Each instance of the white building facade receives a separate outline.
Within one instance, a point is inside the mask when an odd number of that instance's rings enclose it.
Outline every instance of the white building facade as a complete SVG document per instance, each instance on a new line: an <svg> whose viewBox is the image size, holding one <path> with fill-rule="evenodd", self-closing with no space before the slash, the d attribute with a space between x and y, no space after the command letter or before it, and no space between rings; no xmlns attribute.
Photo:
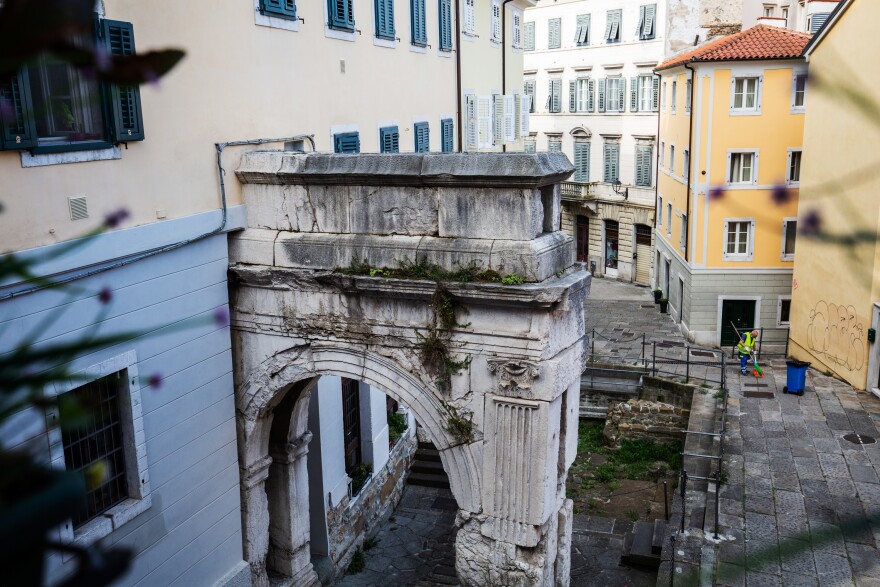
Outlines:
<svg viewBox="0 0 880 587"><path fill-rule="evenodd" d="M653 220L656 157L658 153L657 130L660 86L651 69L663 60L667 14L664 0L626 3L619 0L564 0L552 3L542 3L526 12L524 91L534 97L530 132L524 148L528 151L564 151L577 168L571 180L578 186L567 186L563 196L563 228L577 239L578 259L595 265L594 274L649 284L651 233ZM643 248L642 263L638 263L640 244Z"/></svg>

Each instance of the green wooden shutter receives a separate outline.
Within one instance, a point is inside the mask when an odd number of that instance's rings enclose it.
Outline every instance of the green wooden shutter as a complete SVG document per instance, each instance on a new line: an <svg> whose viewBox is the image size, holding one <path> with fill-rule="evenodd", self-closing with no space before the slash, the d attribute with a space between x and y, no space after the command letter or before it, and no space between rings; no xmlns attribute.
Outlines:
<svg viewBox="0 0 880 587"><path fill-rule="evenodd" d="M657 76L652 76L652 111L659 111L659 89L660 81Z"/></svg>
<svg viewBox="0 0 880 587"><path fill-rule="evenodd" d="M530 101L529 112L535 112L535 80L526 80L524 83L524 93L530 97Z"/></svg>
<svg viewBox="0 0 880 587"><path fill-rule="evenodd" d="M574 148L574 163L576 171L574 177L575 181L582 182L589 182L590 147L590 143L575 143Z"/></svg>
<svg viewBox="0 0 880 587"><path fill-rule="evenodd" d="M619 163L619 143L605 143L604 148L604 182L611 183L618 179Z"/></svg>
<svg viewBox="0 0 880 587"><path fill-rule="evenodd" d="M587 112L595 112L595 80L589 78L588 85L588 99Z"/></svg>
<svg viewBox="0 0 880 587"><path fill-rule="evenodd" d="M644 40L645 20L645 14L646 8L643 4L639 10L639 20L636 35L640 40Z"/></svg>
<svg viewBox="0 0 880 587"><path fill-rule="evenodd" d="M598 90L598 112L605 112L605 99L606 79L599 79Z"/></svg>
<svg viewBox="0 0 880 587"><path fill-rule="evenodd" d="M625 112L626 108L626 78L621 77L619 81L619 89L618 102L619 112Z"/></svg>
<svg viewBox="0 0 880 587"><path fill-rule="evenodd" d="M535 51L535 22L526 22L524 32L525 37L524 42L524 49L527 51Z"/></svg>
<svg viewBox="0 0 880 587"><path fill-rule="evenodd" d="M415 152L429 152L429 126L427 122L414 123L415 147Z"/></svg>
<svg viewBox="0 0 880 587"><path fill-rule="evenodd" d="M577 15L577 23L575 41L579 46L585 46L590 44L590 14Z"/></svg>
<svg viewBox="0 0 880 587"><path fill-rule="evenodd" d="M556 113L561 113L561 80L557 79L555 80L551 80L552 91L552 95L551 112Z"/></svg>
<svg viewBox="0 0 880 587"><path fill-rule="evenodd" d="M260 14L292 20L297 20L296 4L295 0L260 0Z"/></svg>
<svg viewBox="0 0 880 587"><path fill-rule="evenodd" d="M144 140L144 134L139 86L135 85L128 86L113 84L107 84L106 89L110 118L108 126L110 141L114 143ZM103 19L100 25L102 40L108 53L113 56L128 56L136 54L132 24L128 23Z"/></svg>
<svg viewBox="0 0 880 587"><path fill-rule="evenodd" d="M376 37L388 40L395 40L395 26L394 17L393 0L375 0L375 15Z"/></svg>
<svg viewBox="0 0 880 587"><path fill-rule="evenodd" d="M636 153L636 185L642 187L650 187L652 183L652 158L653 148L650 146L637 146Z"/></svg>
<svg viewBox="0 0 880 587"><path fill-rule="evenodd" d="M331 28L349 31L354 31L354 26L353 7L352 0L328 0L329 24Z"/></svg>
<svg viewBox="0 0 880 587"><path fill-rule="evenodd" d="M440 51L451 51L452 47L452 28L451 5L451 0L439 0L438 9L440 18L439 21Z"/></svg>
<svg viewBox="0 0 880 587"><path fill-rule="evenodd" d="M645 22L643 34L643 38L647 40L655 39L656 5L657 4L653 4L645 6Z"/></svg>
<svg viewBox="0 0 880 587"><path fill-rule="evenodd" d="M548 49L560 48L561 44L561 18L555 18L548 21Z"/></svg>
<svg viewBox="0 0 880 587"><path fill-rule="evenodd" d="M355 132L349 132L347 133L339 133L334 135L334 151L337 153L359 153L360 151L359 133Z"/></svg>
<svg viewBox="0 0 880 587"><path fill-rule="evenodd" d="M399 131L397 126L393 126L389 127L383 127L379 129L380 135L380 153L395 153L399 152Z"/></svg>
<svg viewBox="0 0 880 587"><path fill-rule="evenodd" d="M31 148L37 146L37 135L27 72L26 68L22 68L17 74L13 75L7 83L0 86L0 150L10 150Z"/></svg>
<svg viewBox="0 0 880 587"><path fill-rule="evenodd" d="M569 85L569 111L573 113L577 112L576 89L576 80L570 80Z"/></svg>
<svg viewBox="0 0 880 587"><path fill-rule="evenodd" d="M631 112L638 112L639 108L639 77L633 77L630 81L630 108Z"/></svg>
<svg viewBox="0 0 880 587"><path fill-rule="evenodd" d="M453 119L441 119L441 148L442 152L447 153L453 152L454 145L453 130Z"/></svg>
<svg viewBox="0 0 880 587"><path fill-rule="evenodd" d="M410 0L411 6L411 24L412 44L419 46L424 46L427 44L425 10L425 0Z"/></svg>

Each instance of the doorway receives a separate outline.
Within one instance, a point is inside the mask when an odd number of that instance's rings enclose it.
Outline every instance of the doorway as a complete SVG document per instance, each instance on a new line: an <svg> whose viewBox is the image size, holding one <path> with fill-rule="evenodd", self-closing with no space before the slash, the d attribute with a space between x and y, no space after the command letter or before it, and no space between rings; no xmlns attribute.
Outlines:
<svg viewBox="0 0 880 587"><path fill-rule="evenodd" d="M685 303L685 290L683 278L679 275L679 299L678 318L678 322L681 323L683 322L684 309Z"/></svg>
<svg viewBox="0 0 880 587"><path fill-rule="evenodd" d="M576 215L576 249L577 261L582 262L587 262L589 254L589 220L586 216L580 215Z"/></svg>
<svg viewBox="0 0 880 587"><path fill-rule="evenodd" d="M635 224L635 252L634 256L635 272L635 282L645 285L650 284L651 260L651 227L643 224Z"/></svg>
<svg viewBox="0 0 880 587"><path fill-rule="evenodd" d="M605 220L605 240L604 247L605 261L604 265L605 269L605 275L611 277L618 277L619 234L619 225L617 221L609 220Z"/></svg>
<svg viewBox="0 0 880 587"><path fill-rule="evenodd" d="M670 287L671 265L671 261L667 259L665 262L665 286L663 290L663 296L668 300L670 293Z"/></svg>
<svg viewBox="0 0 880 587"><path fill-rule="evenodd" d="M756 299L721 299L720 338L720 343L721 347L732 346L737 343L737 336L736 331L743 332L743 330L756 327L756 311L758 303Z"/></svg>

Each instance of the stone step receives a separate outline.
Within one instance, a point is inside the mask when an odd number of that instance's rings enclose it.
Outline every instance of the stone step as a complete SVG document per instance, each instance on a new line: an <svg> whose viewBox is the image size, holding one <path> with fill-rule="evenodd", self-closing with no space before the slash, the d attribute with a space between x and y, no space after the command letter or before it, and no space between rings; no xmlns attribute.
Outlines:
<svg viewBox="0 0 880 587"><path fill-rule="evenodd" d="M660 566L660 556L653 553L652 545L654 530L654 524L649 522L636 522L632 531L625 536L622 560L627 563L655 568Z"/></svg>
<svg viewBox="0 0 880 587"><path fill-rule="evenodd" d="M441 462L441 458L437 449L420 448L416 450L415 461L426 461Z"/></svg>
<svg viewBox="0 0 880 587"><path fill-rule="evenodd" d="M440 475L416 472L411 472L407 479L407 484L440 488L450 488L449 478L445 474Z"/></svg>
<svg viewBox="0 0 880 587"><path fill-rule="evenodd" d="M652 541L652 551L656 556L661 554L667 527L667 522L662 519L656 519L654 523Z"/></svg>
<svg viewBox="0 0 880 587"><path fill-rule="evenodd" d="M437 461L425 461L416 459L411 466L411 472L425 473L437 475L446 475L445 471L441 462Z"/></svg>

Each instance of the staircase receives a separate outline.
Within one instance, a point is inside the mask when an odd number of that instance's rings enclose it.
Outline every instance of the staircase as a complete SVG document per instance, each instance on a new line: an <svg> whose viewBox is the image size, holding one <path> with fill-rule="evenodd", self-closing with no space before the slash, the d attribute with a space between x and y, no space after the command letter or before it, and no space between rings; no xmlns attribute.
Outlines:
<svg viewBox="0 0 880 587"><path fill-rule="evenodd" d="M419 442L413 463L410 469L410 473L407 479L407 484L414 485L449 489L450 485L448 477L443 469L442 463L440 457L439 452L433 444L429 442Z"/></svg>
<svg viewBox="0 0 880 587"><path fill-rule="evenodd" d="M627 533L624 540L624 547L621 562L629 564L655 568L660 567L662 547L667 525L665 520L659 519L652 522L636 522L632 532Z"/></svg>

